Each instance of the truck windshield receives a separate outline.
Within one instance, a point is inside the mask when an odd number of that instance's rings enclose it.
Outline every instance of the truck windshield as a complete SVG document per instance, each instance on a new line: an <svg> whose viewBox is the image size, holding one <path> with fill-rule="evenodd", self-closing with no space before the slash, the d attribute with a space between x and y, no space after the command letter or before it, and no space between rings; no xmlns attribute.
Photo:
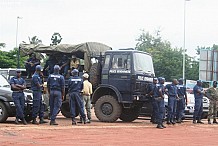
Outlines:
<svg viewBox="0 0 218 146"><path fill-rule="evenodd" d="M133 54L134 66L134 70L140 72L142 72L146 74L153 74L154 76L154 71L152 57L149 55L142 53L135 53Z"/></svg>

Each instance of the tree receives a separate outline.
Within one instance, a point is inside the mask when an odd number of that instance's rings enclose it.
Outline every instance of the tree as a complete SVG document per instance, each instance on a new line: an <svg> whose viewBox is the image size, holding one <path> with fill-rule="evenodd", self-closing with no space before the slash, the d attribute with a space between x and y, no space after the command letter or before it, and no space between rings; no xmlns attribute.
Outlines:
<svg viewBox="0 0 218 146"><path fill-rule="evenodd" d="M165 40L162 40L162 38L160 35L160 31L153 36L149 32L145 32L143 29L142 32L137 40L136 49L138 50L147 52L151 54L153 58L154 67L156 76L159 77L161 76L166 78L167 81L171 81L172 79L177 78L177 79L182 77L182 65L183 57L182 52L183 52L181 48L172 48L170 42ZM194 65L198 64L198 62L193 62L193 58L186 55L186 64L185 68L189 70L186 70L186 78L189 79L198 79L198 69L197 71Z"/></svg>
<svg viewBox="0 0 218 146"><path fill-rule="evenodd" d="M16 47L15 49L8 52L4 51L0 51L0 68L16 68L17 66L17 50L18 50ZM20 67L23 68L24 68L24 61L28 58L26 57L21 57L20 60Z"/></svg>
<svg viewBox="0 0 218 146"><path fill-rule="evenodd" d="M29 39L29 43L32 44L37 44L35 45L40 44L42 43L42 40L38 39L38 37L36 36L31 37L33 38L28 37Z"/></svg>
<svg viewBox="0 0 218 146"><path fill-rule="evenodd" d="M6 45L5 43L0 43L0 48L4 48Z"/></svg>
<svg viewBox="0 0 218 146"><path fill-rule="evenodd" d="M59 33L55 33L52 35L51 42L52 40L52 44L49 45L53 46L56 45L60 43L62 39L61 35Z"/></svg>

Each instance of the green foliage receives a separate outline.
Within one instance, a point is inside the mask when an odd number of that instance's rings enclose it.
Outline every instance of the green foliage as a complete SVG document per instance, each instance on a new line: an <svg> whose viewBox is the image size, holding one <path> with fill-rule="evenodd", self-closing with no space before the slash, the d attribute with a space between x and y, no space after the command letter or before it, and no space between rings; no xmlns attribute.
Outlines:
<svg viewBox="0 0 218 146"><path fill-rule="evenodd" d="M52 44L50 44L51 46L59 44L61 42L62 38L60 34L61 33L55 33L52 35L51 42L52 40Z"/></svg>
<svg viewBox="0 0 218 146"><path fill-rule="evenodd" d="M172 48L170 42L165 40L164 42L159 34L160 30L155 36L153 36L148 32L144 32L146 31L142 30L142 33L136 41L137 41L136 48L138 50L147 52L151 54L153 58L155 73L157 77L161 77L159 76L165 77L167 81L171 81L172 79L177 78L177 79L182 77L182 71L183 53L182 55L183 50L180 48ZM194 58L190 57L186 55L186 66L185 64L186 71L185 76L186 74L186 79L190 79L197 80L198 78L198 63L199 65L198 61L194 61Z"/></svg>
<svg viewBox="0 0 218 146"><path fill-rule="evenodd" d="M5 43L0 43L0 48L4 48L6 45Z"/></svg>
<svg viewBox="0 0 218 146"><path fill-rule="evenodd" d="M0 51L0 68L16 68L17 66L17 50L15 47L15 49L8 52L4 51ZM28 58L26 57L21 57L20 60L20 67L23 68L24 68L24 61Z"/></svg>
<svg viewBox="0 0 218 146"><path fill-rule="evenodd" d="M32 44L37 44L35 45L40 44L42 43L42 40L38 39L38 37L36 36L31 37L33 38L28 37L29 39L29 43Z"/></svg>
<svg viewBox="0 0 218 146"><path fill-rule="evenodd" d="M200 47L198 46L196 50L198 52L195 54L200 55L200 50L218 50L218 45L213 44L213 46L211 47Z"/></svg>

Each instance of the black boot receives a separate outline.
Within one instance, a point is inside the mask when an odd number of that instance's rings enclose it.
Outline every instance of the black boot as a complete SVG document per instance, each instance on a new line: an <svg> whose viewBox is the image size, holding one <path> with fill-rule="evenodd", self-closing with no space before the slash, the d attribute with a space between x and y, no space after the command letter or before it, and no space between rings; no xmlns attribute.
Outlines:
<svg viewBox="0 0 218 146"><path fill-rule="evenodd" d="M177 123L175 121L171 121L171 122L173 125Z"/></svg>
<svg viewBox="0 0 218 146"><path fill-rule="evenodd" d="M40 124L49 123L43 119L45 118L40 118L39 124Z"/></svg>
<svg viewBox="0 0 218 146"><path fill-rule="evenodd" d="M39 124L36 120L36 119L35 117L32 121L32 124Z"/></svg>
<svg viewBox="0 0 218 146"><path fill-rule="evenodd" d="M83 120L81 116L80 117L80 121L76 123L78 123L82 124L83 122Z"/></svg>
<svg viewBox="0 0 218 146"><path fill-rule="evenodd" d="M163 123L160 125L164 128L165 128L167 127L163 125Z"/></svg>
<svg viewBox="0 0 218 146"><path fill-rule="evenodd" d="M86 124L86 118L83 118L83 123Z"/></svg>
<svg viewBox="0 0 218 146"><path fill-rule="evenodd" d="M208 124L212 124L209 118L208 120Z"/></svg>
<svg viewBox="0 0 218 146"><path fill-rule="evenodd" d="M50 125L57 125L59 124L55 122L57 121L50 121Z"/></svg>
<svg viewBox="0 0 218 146"><path fill-rule="evenodd" d="M214 124L218 124L218 123L215 118L213 121Z"/></svg>
<svg viewBox="0 0 218 146"><path fill-rule="evenodd" d="M24 117L22 120L22 123L25 125L27 125L27 123Z"/></svg>
<svg viewBox="0 0 218 146"><path fill-rule="evenodd" d="M19 124L19 119L17 117L15 120L15 124Z"/></svg>
<svg viewBox="0 0 218 146"><path fill-rule="evenodd" d="M171 125L169 124L173 124L168 120L166 124Z"/></svg>
<svg viewBox="0 0 218 146"><path fill-rule="evenodd" d="M72 118L72 125L76 125L77 123L75 120L75 118ZM80 120L81 120L81 119L80 118Z"/></svg>
<svg viewBox="0 0 218 146"><path fill-rule="evenodd" d="M91 119L87 119L86 123L91 123Z"/></svg>
<svg viewBox="0 0 218 146"><path fill-rule="evenodd" d="M158 124L156 128L161 129L165 128L160 124Z"/></svg>
<svg viewBox="0 0 218 146"><path fill-rule="evenodd" d="M200 120L198 120L197 123L201 124L205 124Z"/></svg>
<svg viewBox="0 0 218 146"><path fill-rule="evenodd" d="M176 123L181 123L181 119L179 118Z"/></svg>

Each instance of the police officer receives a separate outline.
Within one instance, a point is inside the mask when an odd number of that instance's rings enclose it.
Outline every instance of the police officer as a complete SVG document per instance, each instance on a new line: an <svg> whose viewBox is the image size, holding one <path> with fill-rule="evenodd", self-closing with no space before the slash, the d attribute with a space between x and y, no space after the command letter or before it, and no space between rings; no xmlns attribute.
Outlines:
<svg viewBox="0 0 218 146"><path fill-rule="evenodd" d="M40 121L39 122L39 124L47 123L48 122L44 121L44 106L42 102L42 94L43 84L41 76L41 66L39 65L37 65L35 69L36 70L32 77L31 88L33 92L33 108L32 117L33 119L32 124L38 124L38 121L37 123L36 119L39 114Z"/></svg>
<svg viewBox="0 0 218 146"><path fill-rule="evenodd" d="M84 113L84 107L83 102L81 98L80 92L82 91L83 87L83 81L78 75L79 71L77 69L73 69L72 74L74 76L70 77L68 84L68 92L70 96L70 108L72 119L72 125L76 125L75 116L75 112L76 104L79 109L79 112L81 116L84 123L85 125L86 123L86 117Z"/></svg>
<svg viewBox="0 0 218 146"><path fill-rule="evenodd" d="M62 104L62 99L64 99L65 91L65 80L63 76L59 74L60 67L58 66L60 65L55 65L54 68L54 73L49 75L47 82L49 97L50 97L49 101L50 107L51 118L50 125L58 125L55 120L58 113Z"/></svg>
<svg viewBox="0 0 218 146"><path fill-rule="evenodd" d="M178 99L177 86L178 82L177 79L173 79L173 80L172 84L170 84L166 85L166 91L168 92L166 92L168 96L168 111L167 120L167 124L175 124L176 109L177 99Z"/></svg>
<svg viewBox="0 0 218 146"><path fill-rule="evenodd" d="M203 124L204 124L201 120L201 118L203 110L203 102L202 100L205 93L204 92L202 86L202 82L201 80L197 80L197 84L195 85L193 89L195 100L194 112L193 121L194 124L198 123ZM197 123L196 121L197 119Z"/></svg>
<svg viewBox="0 0 218 146"><path fill-rule="evenodd" d="M157 124L157 120L156 122L157 118L157 109L156 105L157 105L153 95L154 95L154 89L158 81L158 79L157 78L153 78L153 82L154 83L150 84L149 89L149 93L148 94L151 98L152 108L152 112L151 121L153 124Z"/></svg>
<svg viewBox="0 0 218 146"><path fill-rule="evenodd" d="M154 87L154 96L153 94L155 101L156 105L155 106L157 109L156 108L157 112L157 128L161 129L166 128L163 124L164 108L164 94L165 88L164 86L165 78L161 77L158 78L159 83L155 85L157 86Z"/></svg>
<svg viewBox="0 0 218 146"><path fill-rule="evenodd" d="M183 116L185 108L185 103L187 106L187 98L186 87L183 83L183 79L181 78L178 80L179 82L178 86L177 84L178 92L178 96L179 98L177 102L177 111L176 109L177 114L176 112L177 118L177 123L181 123L182 121Z"/></svg>
<svg viewBox="0 0 218 146"><path fill-rule="evenodd" d="M16 71L16 76L11 78L10 83L12 91L13 91L12 96L13 99L15 104L16 110L16 117L15 122L16 124L20 123L18 121L19 119L22 120L23 124L26 125L27 123L24 117L24 109L25 99L24 95L23 90L26 89L26 84L25 80L21 77L21 72L18 68Z"/></svg>

